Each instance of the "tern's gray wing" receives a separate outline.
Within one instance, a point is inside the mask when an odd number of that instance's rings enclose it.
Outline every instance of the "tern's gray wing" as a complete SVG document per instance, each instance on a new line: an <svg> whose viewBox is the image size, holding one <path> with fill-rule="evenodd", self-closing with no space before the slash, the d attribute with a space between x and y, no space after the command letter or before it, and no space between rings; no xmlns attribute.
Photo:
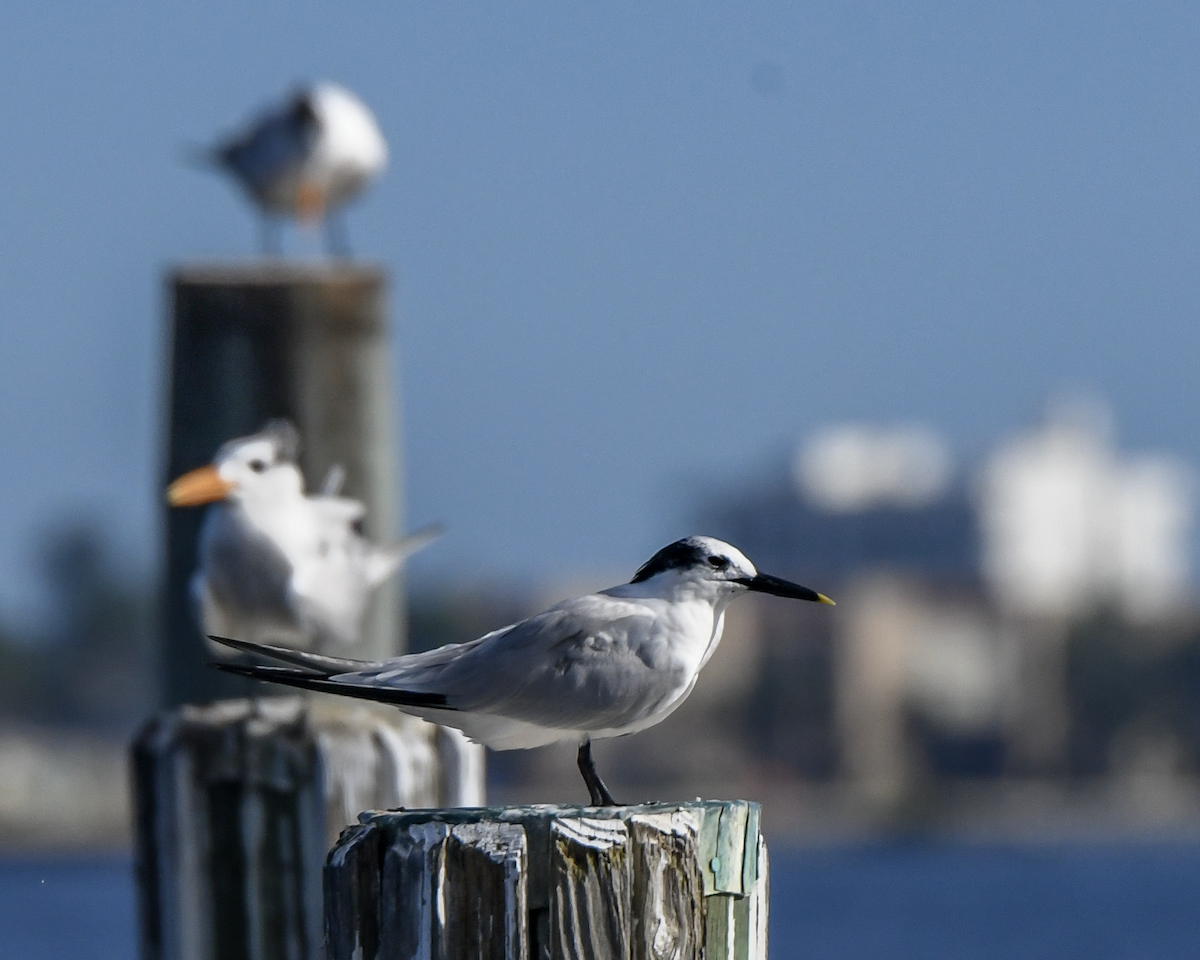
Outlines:
<svg viewBox="0 0 1200 960"><path fill-rule="evenodd" d="M240 513L240 507L222 503L210 507L202 526L200 545L201 566L211 597L235 622L240 619L267 620L294 625L294 614L288 605L288 590L293 571L290 562L271 540L253 528Z"/></svg>
<svg viewBox="0 0 1200 960"><path fill-rule="evenodd" d="M686 669L671 658L667 639L653 610L639 601L595 595L569 601L530 619L466 644L385 662L381 669L339 676L336 681L443 694L449 707L459 711L497 716L551 728L599 730L623 726L646 717L676 697L691 681Z"/></svg>
<svg viewBox="0 0 1200 960"><path fill-rule="evenodd" d="M265 113L245 132L221 144L215 151L219 162L237 176L260 201L266 198L273 181L301 162L309 152L316 128L316 118L309 100L305 95L298 95L284 107Z"/></svg>

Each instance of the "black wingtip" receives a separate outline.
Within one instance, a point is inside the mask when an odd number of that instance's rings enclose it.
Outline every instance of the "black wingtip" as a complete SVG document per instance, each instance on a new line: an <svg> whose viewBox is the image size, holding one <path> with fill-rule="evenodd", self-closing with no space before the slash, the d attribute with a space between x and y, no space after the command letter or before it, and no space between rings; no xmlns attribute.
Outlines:
<svg viewBox="0 0 1200 960"><path fill-rule="evenodd" d="M282 648L274 648L270 646L249 641L215 635L207 635L209 640L232 649L247 653L267 655L267 653Z"/></svg>
<svg viewBox="0 0 1200 960"><path fill-rule="evenodd" d="M445 710L456 710L448 703L445 694L397 690L382 686L332 680L313 672L288 667L220 662L210 662L209 665L221 671L253 679L338 695L384 703L400 707L435 708Z"/></svg>

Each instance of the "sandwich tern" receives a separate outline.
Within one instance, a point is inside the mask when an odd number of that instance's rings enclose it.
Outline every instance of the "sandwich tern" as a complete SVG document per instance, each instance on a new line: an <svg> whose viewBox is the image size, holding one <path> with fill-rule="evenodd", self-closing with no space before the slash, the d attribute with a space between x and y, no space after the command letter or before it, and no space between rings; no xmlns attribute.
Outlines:
<svg viewBox="0 0 1200 960"><path fill-rule="evenodd" d="M230 174L238 181L264 214L263 252L279 252L273 217L291 217L306 223L325 222L330 253L348 254L336 210L359 194L387 163L387 145L371 112L354 94L335 84L323 82L296 91L287 100L264 111L249 126L204 153L204 158Z"/></svg>
<svg viewBox="0 0 1200 960"><path fill-rule="evenodd" d="M190 584L205 634L220 633L317 650L356 642L371 594L397 570L404 559L436 537L440 529L428 528L385 548L372 544L360 533L366 507L359 501L338 495L344 473L335 466L319 495L305 495L303 477L296 463L299 441L296 429L286 421L273 421L259 434L228 441L218 452L212 464L187 473L168 487L167 502L176 507L212 504L204 520L199 541L200 565Z"/></svg>
<svg viewBox="0 0 1200 960"><path fill-rule="evenodd" d="M471 641L378 662L339 659L265 646L237 638L213 636L213 640L249 654L287 664L279 666L226 662L213 665L224 671L298 687L390 703L411 714L462 730L469 738L497 750L526 749L561 741L579 743L577 762L594 805L615 805L612 796L595 770L590 741L635 733L661 722L685 700L721 638L726 607L735 597L750 591L832 604L829 598L806 587L762 573L735 546L707 536L691 536L661 549L637 571L631 582L562 602L539 614Z"/></svg>

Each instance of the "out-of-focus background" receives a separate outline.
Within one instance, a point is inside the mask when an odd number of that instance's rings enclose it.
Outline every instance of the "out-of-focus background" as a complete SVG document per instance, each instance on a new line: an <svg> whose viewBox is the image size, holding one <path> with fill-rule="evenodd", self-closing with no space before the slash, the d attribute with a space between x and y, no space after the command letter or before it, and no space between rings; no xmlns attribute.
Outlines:
<svg viewBox="0 0 1200 960"><path fill-rule="evenodd" d="M573 593L626 580L657 547L693 531L730 539L763 568L836 596L835 610L747 598L731 609L726 639L685 708L649 734L596 747L614 791L627 797L744 796L762 800L776 859L774 940L818 955L933 956L950 935L934 921L965 889L967 920L1018 890L1032 903L1067 897L1044 928L1094 931L1051 955L1096 957L1125 946L1160 956L1191 913L1173 899L1200 881L1200 643L1194 526L1200 444L1194 364L1200 349L1200 17L1191 5L1012 4L988 10L947 3L692 4L327 4L161 8L117 2L100 7L10 4L0 45L0 291L0 888L20 916L33 916L47 883L75 907L127 872L126 741L159 701L154 615L160 565L167 265L255 255L255 223L232 186L185 163L189 153L303 80L337 79L369 102L391 144L390 170L348 217L356 251L389 271L408 526L443 519L450 532L408 564L410 640L414 648L470 638ZM569 750L492 755L493 800L579 800ZM1122 926L1102 904L1131 902L1110 877L1156 892ZM947 956L993 956L999 940L966 935ZM319 238L291 231L288 254L319 258ZM101 856L72 873L46 853ZM13 956L57 955L32 933ZM900 885L928 911L887 900Z"/></svg>

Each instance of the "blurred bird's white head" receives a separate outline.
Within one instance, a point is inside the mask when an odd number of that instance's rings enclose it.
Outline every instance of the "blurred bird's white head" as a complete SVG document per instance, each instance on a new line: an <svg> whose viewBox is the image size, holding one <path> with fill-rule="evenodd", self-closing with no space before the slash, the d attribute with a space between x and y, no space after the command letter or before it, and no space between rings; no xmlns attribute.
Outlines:
<svg viewBox="0 0 1200 960"><path fill-rule="evenodd" d="M262 501L276 502L303 495L304 486L303 477L296 463L300 441L295 429L287 420L270 421L262 432L227 442L220 449L211 464L183 475L171 484L167 493L168 502L173 506L195 506L227 499L249 502Z"/></svg>
<svg viewBox="0 0 1200 960"><path fill-rule="evenodd" d="M638 570L630 584L618 589L626 592L675 597L689 595L721 604L746 591L769 593L776 596L833 604L829 598L808 588L777 577L760 573L752 562L739 550L728 543L708 536L692 536L677 541L660 550Z"/></svg>
<svg viewBox="0 0 1200 960"><path fill-rule="evenodd" d="M336 203L347 199L363 187L386 166L388 155L387 144L372 113L361 100L345 88L329 82L315 84L308 96L320 126L322 134L315 148L322 154L317 160L329 169L331 199Z"/></svg>

